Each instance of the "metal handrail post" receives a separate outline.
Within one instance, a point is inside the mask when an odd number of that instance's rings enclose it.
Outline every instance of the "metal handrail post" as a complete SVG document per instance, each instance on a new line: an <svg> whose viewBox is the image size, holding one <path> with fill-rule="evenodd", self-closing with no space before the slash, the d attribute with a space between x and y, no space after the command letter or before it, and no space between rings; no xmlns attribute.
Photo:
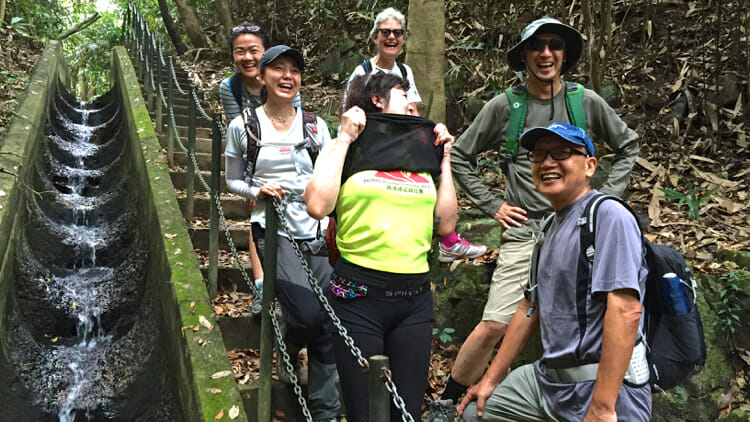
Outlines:
<svg viewBox="0 0 750 422"><path fill-rule="evenodd" d="M194 199L195 191L194 187L195 181L195 174L198 169L196 169L192 156L194 155L196 138L196 119L197 107L193 99L189 99L188 104L188 143L186 155L187 168L185 185L186 183L186 193L185 216L186 220L192 220L194 216ZM194 90L195 88L191 86L190 91Z"/></svg>
<svg viewBox="0 0 750 422"><path fill-rule="evenodd" d="M260 372L258 388L258 400L257 405L259 422L271 422L271 377L274 334L269 312L275 312L272 306L275 295L275 287L277 259L278 227L279 223L272 199L268 199L266 203L265 215L266 221L266 228L264 240L263 262L264 280L262 296L262 314L260 338Z"/></svg>
<svg viewBox="0 0 750 422"><path fill-rule="evenodd" d="M167 76L168 83L167 84L167 107L168 105L167 113L169 113L167 136L167 160L169 169L174 167L174 146L176 127L176 123L174 119L174 82L170 71ZM171 71L173 65L172 56L169 56L169 60L168 65Z"/></svg>
<svg viewBox="0 0 750 422"><path fill-rule="evenodd" d="M211 190L210 194L214 200L210 201L209 250L208 287L210 297L215 297L218 287L218 262L219 240L219 226L218 203L220 200L220 168L222 137L220 128L221 122L221 114L215 113L213 118L212 133L212 149L210 186Z"/></svg>
<svg viewBox="0 0 750 422"><path fill-rule="evenodd" d="M157 86L154 94L155 98L155 121L156 129L159 134L163 134L163 114L164 112L162 102L160 98L160 93L162 92L163 76L163 67L160 59L159 52L159 48L156 49L155 60L156 72L157 76L156 81Z"/></svg>
<svg viewBox="0 0 750 422"><path fill-rule="evenodd" d="M389 369L389 357L382 355L375 355L368 358L369 366L368 378L369 404L369 422L390 422L390 415L391 411L390 400L390 394L386 387L383 378L383 371Z"/></svg>
<svg viewBox="0 0 750 422"><path fill-rule="evenodd" d="M149 111L153 111L153 102L152 104L153 90L151 84L153 69L152 46L149 33L147 31L146 42L144 48L144 60L146 63L145 69L146 71L142 79L144 90L144 95L146 102L146 106Z"/></svg>

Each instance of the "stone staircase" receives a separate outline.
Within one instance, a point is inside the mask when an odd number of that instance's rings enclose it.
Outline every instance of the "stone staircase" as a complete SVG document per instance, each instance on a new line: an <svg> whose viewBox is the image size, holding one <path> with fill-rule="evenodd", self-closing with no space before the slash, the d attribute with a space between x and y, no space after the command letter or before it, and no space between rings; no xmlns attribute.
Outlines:
<svg viewBox="0 0 750 422"><path fill-rule="evenodd" d="M260 317L250 315L249 288L232 256L223 227L220 222L219 241L218 291L220 296L233 292L232 296L246 299L246 312L233 315L214 315L220 330L229 355L235 355L248 349L258 351L260 342ZM250 213L246 200L228 192L224 178L224 149L227 142L222 138L221 172L220 179L221 203L231 237L247 275L253 277L248 253L249 221ZM196 174L194 178L194 218L185 221L205 279L207 281L209 240L209 214L213 202ZM212 144L211 123L198 111L196 121L196 132L195 153L199 173L206 182L210 182L211 154ZM278 381L275 375L272 384L272 407L276 415L284 414L287 420L304 420L291 387ZM177 199L184 216L186 209L187 155L175 140L174 166L169 171ZM175 121L180 140L187 147L188 131L188 99L181 95L175 87L173 100ZM256 403L258 394L257 379L250 378L246 383L237 383L250 421L257 417ZM175 65L175 72L181 88L185 91L191 84L186 72ZM168 118L165 114L164 128L156 128L158 138L165 151L167 147ZM150 113L153 121L157 121L153 108ZM212 111L204 106L204 110L212 116ZM166 82L163 88L166 94Z"/></svg>

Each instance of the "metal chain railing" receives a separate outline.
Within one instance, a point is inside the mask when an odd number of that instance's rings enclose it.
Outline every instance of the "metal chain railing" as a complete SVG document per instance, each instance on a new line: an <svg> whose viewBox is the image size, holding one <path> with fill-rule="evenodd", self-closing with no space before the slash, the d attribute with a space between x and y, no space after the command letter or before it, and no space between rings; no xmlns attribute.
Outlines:
<svg viewBox="0 0 750 422"><path fill-rule="evenodd" d="M158 57L161 66L169 68L173 85L180 94L192 101L203 118L210 122L215 122L205 111L199 101L195 87L190 87L190 94L181 87L177 78L172 56L165 60L161 44L155 39L135 8L131 4L130 13L134 16L130 20L132 27L126 34L135 45L134 48L148 75L144 77L168 113L168 126L181 149L196 169L200 169L194 151L190 151L183 143L178 131L173 107L165 97L161 81L157 84L154 78L154 66L152 54ZM334 311L317 282L298 244L292 240L291 245L304 270L312 289L334 325L360 366L365 370L369 370L369 364ZM220 225L223 229L232 256L254 300L260 300L260 293L243 266L229 229L229 223L223 211L220 192L213 191L199 171L195 174L202 186L213 200L219 215ZM278 347L303 414L308 421L313 421L309 410L284 341L279 323L272 304L268 309ZM382 379L393 400L394 405L401 411L403 422L414 422L413 418L406 409L403 400L399 395L396 387L391 378L390 370L384 369ZM291 234L284 213L285 202L274 199L274 205L282 230ZM135 25L139 25L143 36L150 45L150 51L144 52L144 45L139 39ZM215 124L224 138L226 132L222 124Z"/></svg>

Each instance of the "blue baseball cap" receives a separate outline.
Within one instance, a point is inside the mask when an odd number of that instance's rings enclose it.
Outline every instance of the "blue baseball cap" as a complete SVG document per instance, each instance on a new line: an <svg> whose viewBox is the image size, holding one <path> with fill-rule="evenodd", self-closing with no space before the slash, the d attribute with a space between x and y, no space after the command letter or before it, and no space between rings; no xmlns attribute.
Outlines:
<svg viewBox="0 0 750 422"><path fill-rule="evenodd" d="M584 130L576 126L567 123L559 122L554 122L546 127L536 127L529 129L522 134L520 141L523 147L530 151L534 149L536 142L542 137L546 135L554 135L574 144L585 147L591 157L595 157L595 150L592 142Z"/></svg>

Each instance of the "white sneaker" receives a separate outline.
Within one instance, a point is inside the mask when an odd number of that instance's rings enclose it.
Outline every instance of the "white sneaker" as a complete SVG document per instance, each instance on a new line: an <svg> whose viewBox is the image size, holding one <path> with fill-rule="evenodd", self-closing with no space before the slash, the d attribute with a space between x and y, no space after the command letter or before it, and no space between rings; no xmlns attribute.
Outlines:
<svg viewBox="0 0 750 422"><path fill-rule="evenodd" d="M445 247L441 241L439 245L439 262L444 263L449 263L455 260L472 259L482 256L486 253L487 247L483 245L475 245L470 243L459 235L459 241L455 243L452 247Z"/></svg>

